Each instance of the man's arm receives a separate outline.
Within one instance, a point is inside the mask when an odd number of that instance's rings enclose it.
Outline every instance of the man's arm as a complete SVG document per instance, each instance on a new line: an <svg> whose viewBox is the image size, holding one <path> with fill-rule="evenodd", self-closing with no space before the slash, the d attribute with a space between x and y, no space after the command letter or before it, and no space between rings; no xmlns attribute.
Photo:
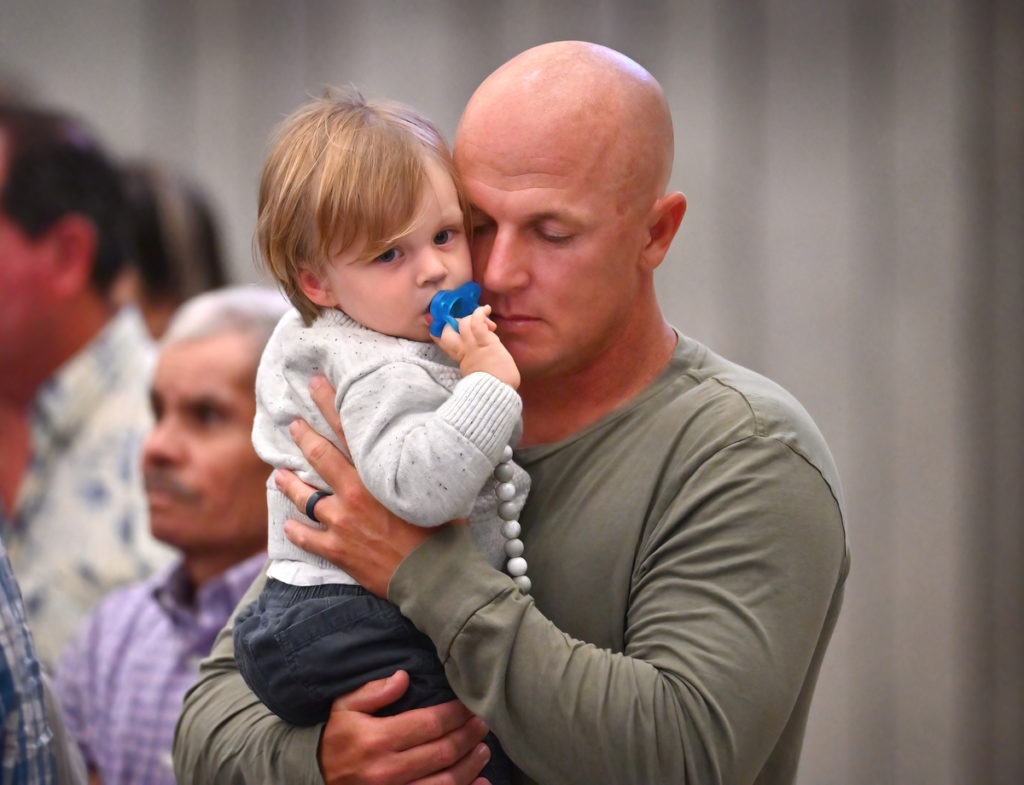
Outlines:
<svg viewBox="0 0 1024 785"><path fill-rule="evenodd" d="M780 738L792 736L786 766L794 767L813 682L833 623L844 548L838 509L817 472L783 447L768 445L786 465L775 480L752 479L762 512L742 503L723 486L710 498L688 499L681 493L642 546L630 591L622 652L604 649L559 630L529 598L515 592L507 577L479 563L465 534L453 526L430 537L400 564L390 582L387 596L435 642L456 695L488 721L514 763L543 785L600 782L606 785L674 781L711 785L753 783L777 753ZM729 456L721 456L706 469L728 472ZM789 774L757 780L765 783L790 782ZM579 576L596 588L600 582Z"/></svg>
<svg viewBox="0 0 1024 785"><path fill-rule="evenodd" d="M487 747L480 743L487 732L486 726L456 701L389 717L373 717L371 712L399 698L408 683L404 673L366 686L336 701L328 724L309 727L291 726L271 713L247 687L234 662L232 635L233 618L218 636L210 656L202 662L198 681L186 695L174 740L174 763L177 780L195 785L221 785L280 782L296 785L340 785L347 783L407 783L432 774L450 772L453 785L471 783L487 761ZM240 609L256 598L265 582L265 572L259 576L240 603Z"/></svg>
<svg viewBox="0 0 1024 785"><path fill-rule="evenodd" d="M342 455L300 422L291 433L318 471L338 492L317 508L329 530L288 527L292 541L344 567L370 590L387 596L435 642L456 694L489 722L515 763L544 785L590 781L609 783L658 782L668 774L697 783L751 783L766 767L786 770L770 782L790 782L816 673L838 609L845 563L845 542L840 509L826 480L802 457L777 439L750 437L701 458L686 488L669 479L650 525L638 546L626 613L622 653L600 648L560 631L531 601L516 592L509 578L481 562L465 532L454 526L426 536L373 509ZM309 491L294 475L279 475L279 487L295 501ZM579 575L598 593L601 578ZM562 516L585 515L577 510L562 510Z"/></svg>

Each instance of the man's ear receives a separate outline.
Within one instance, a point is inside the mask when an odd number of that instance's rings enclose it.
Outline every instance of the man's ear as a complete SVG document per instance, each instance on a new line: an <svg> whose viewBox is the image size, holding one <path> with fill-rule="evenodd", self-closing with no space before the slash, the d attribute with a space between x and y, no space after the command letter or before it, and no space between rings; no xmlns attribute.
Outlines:
<svg viewBox="0 0 1024 785"><path fill-rule="evenodd" d="M45 245L51 266L50 270L52 290L61 299L73 298L89 287L96 262L95 257L98 246L98 238L95 226L89 219L79 214L73 213L61 217L46 230L41 240Z"/></svg>
<svg viewBox="0 0 1024 785"><path fill-rule="evenodd" d="M299 288L312 303L322 307L337 307L338 302L333 293L327 285L324 277L316 273L304 262L300 267L298 277Z"/></svg>
<svg viewBox="0 0 1024 785"><path fill-rule="evenodd" d="M648 269L653 270L661 263L681 223L687 207L686 197L681 192L672 192L657 200L649 213L648 222L648 240L642 251L642 260Z"/></svg>

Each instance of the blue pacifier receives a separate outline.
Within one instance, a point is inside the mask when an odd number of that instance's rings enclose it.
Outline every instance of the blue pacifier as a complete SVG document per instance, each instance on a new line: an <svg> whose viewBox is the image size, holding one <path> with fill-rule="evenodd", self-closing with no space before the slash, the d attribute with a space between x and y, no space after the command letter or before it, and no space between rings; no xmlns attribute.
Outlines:
<svg viewBox="0 0 1024 785"><path fill-rule="evenodd" d="M453 290L440 290L432 298L429 309L432 319L430 327L430 334L436 337L440 337L446 325L450 325L455 331L459 331L457 319L471 315L479 305L479 298L481 294L481 287L474 282L470 281Z"/></svg>

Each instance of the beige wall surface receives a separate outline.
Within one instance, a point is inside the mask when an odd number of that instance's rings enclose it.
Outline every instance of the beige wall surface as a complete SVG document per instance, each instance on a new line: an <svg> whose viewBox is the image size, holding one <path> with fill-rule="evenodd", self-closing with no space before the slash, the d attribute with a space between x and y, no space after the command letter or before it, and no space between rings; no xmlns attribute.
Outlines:
<svg viewBox="0 0 1024 785"><path fill-rule="evenodd" d="M353 82L371 96L387 96L418 105L450 136L465 100L482 77L518 50L549 40L579 37L616 47L646 66L666 88L678 130L674 187L688 195L690 210L658 278L664 309L677 327L791 388L816 418L832 447L844 481L853 564L845 608L823 670L801 766L801 785L1024 783L1024 578L1024 458L1024 226L1024 22L1021 4L1008 1L769 0L765 2L466 0L131 2L127 0L0 0L0 78L42 101L82 113L119 155L154 157L184 172L209 191L223 223L236 281L257 280L249 253L259 168L271 127L306 97L331 84Z"/></svg>

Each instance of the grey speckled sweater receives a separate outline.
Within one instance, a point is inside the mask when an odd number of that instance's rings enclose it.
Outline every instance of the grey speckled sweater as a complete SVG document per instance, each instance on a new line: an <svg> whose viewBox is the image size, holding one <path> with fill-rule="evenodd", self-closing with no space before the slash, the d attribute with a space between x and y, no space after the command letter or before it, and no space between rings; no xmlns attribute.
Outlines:
<svg viewBox="0 0 1024 785"><path fill-rule="evenodd" d="M307 328L295 309L282 317L263 354L257 374L253 443L260 457L276 468L289 468L310 484L326 490L325 483L306 461L288 433L288 425L298 417L338 444L308 392L309 379L323 373L336 389L336 402L353 463L366 486L385 506L404 519L421 526L437 526L453 519L469 516L475 542L495 567L504 562L492 473L506 446L518 439L521 431L521 401L515 390L487 373L475 373L461 379L459 368L436 345L387 336L368 329L337 310L327 311ZM271 559L299 561L338 572L338 583L353 583L344 572L294 546L284 536L282 523L291 518L317 527L276 488L271 477L268 481L268 551ZM529 487L529 476L515 465L516 505L522 507Z"/></svg>

